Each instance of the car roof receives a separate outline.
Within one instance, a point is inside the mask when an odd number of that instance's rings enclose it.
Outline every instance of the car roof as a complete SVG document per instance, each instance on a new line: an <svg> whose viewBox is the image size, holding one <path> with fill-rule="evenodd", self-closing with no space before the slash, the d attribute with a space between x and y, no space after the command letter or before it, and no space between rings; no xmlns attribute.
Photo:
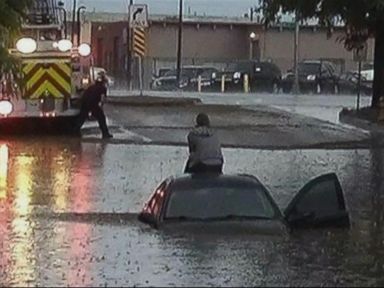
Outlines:
<svg viewBox="0 0 384 288"><path fill-rule="evenodd" d="M216 68L209 66L184 66L180 69L216 69Z"/></svg>
<svg viewBox="0 0 384 288"><path fill-rule="evenodd" d="M231 64L245 63L249 63L264 64L271 64L273 65L276 64L270 61L266 61L252 60L238 60L240 61L231 62Z"/></svg>
<svg viewBox="0 0 384 288"><path fill-rule="evenodd" d="M260 181L256 177L252 175L242 174L229 175L219 174L187 174L189 175L184 175L172 177L171 178L172 185L182 186L191 184L194 182L207 181L211 183L216 183L222 185L232 185L234 184L239 185L243 184L244 185L262 185Z"/></svg>
<svg viewBox="0 0 384 288"><path fill-rule="evenodd" d="M330 61L324 60L305 60L300 63L305 64L321 64L321 63L325 64L329 64L333 65L335 64Z"/></svg>

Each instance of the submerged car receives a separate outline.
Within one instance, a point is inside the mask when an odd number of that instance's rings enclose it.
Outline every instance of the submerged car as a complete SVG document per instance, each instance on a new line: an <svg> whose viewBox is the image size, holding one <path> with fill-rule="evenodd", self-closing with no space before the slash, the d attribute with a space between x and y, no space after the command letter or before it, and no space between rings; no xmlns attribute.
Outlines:
<svg viewBox="0 0 384 288"><path fill-rule="evenodd" d="M343 192L339 181L336 175L332 173L321 176L311 181L302 188L282 213L280 209L265 186L256 177L249 175L186 175L178 177L171 177L162 182L145 204L138 217L140 221L158 229L180 225L196 225L200 227L214 223L235 229L240 229L248 231L258 231L262 225L277 232L289 232L293 228L324 227L349 227L349 215L346 208Z"/></svg>

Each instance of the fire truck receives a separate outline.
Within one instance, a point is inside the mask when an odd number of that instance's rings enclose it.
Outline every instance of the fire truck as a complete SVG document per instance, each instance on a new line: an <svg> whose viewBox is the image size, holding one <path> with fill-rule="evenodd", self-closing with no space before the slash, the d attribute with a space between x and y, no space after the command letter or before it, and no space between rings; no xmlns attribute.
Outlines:
<svg viewBox="0 0 384 288"><path fill-rule="evenodd" d="M92 81L95 77L91 75L92 65L91 46L87 43L73 43L67 38L66 26L56 0L35 0L32 6L27 12L27 16L23 25L21 35L15 42L15 46L10 49L10 53L19 63L17 73L1 74L0 97L0 135L5 132L22 131L48 131L60 133L66 131L75 131L77 117L79 113L79 100L83 91Z"/></svg>

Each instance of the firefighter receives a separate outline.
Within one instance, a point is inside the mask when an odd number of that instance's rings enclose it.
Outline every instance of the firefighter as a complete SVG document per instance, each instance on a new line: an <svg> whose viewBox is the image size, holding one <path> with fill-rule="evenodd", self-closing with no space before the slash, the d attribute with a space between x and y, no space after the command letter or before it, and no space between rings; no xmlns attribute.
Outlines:
<svg viewBox="0 0 384 288"><path fill-rule="evenodd" d="M107 90L107 79L104 73L99 73L95 83L86 89L83 94L81 108L77 127L79 131L91 112L93 117L97 119L100 129L102 133L102 138L105 139L111 138L114 136L109 133L104 112L102 108L106 96Z"/></svg>

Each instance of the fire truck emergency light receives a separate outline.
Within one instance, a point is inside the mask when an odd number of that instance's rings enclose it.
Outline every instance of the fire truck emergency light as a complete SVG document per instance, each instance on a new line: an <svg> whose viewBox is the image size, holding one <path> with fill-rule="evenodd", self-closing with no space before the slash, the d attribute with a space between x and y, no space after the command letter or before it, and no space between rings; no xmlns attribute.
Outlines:
<svg viewBox="0 0 384 288"><path fill-rule="evenodd" d="M18 40L16 44L16 47L18 51L24 54L29 54L35 52L37 49L37 43L34 39L30 38L22 38Z"/></svg>
<svg viewBox="0 0 384 288"><path fill-rule="evenodd" d="M7 100L0 100L0 114L6 116L13 112L13 106L11 102Z"/></svg>
<svg viewBox="0 0 384 288"><path fill-rule="evenodd" d="M81 44L78 48L78 51L81 56L86 57L90 55L91 53L91 48L89 44L85 43Z"/></svg>
<svg viewBox="0 0 384 288"><path fill-rule="evenodd" d="M73 45L71 41L66 39L63 39L58 42L59 43L54 43L54 47L59 49L62 52L66 52L72 49Z"/></svg>

